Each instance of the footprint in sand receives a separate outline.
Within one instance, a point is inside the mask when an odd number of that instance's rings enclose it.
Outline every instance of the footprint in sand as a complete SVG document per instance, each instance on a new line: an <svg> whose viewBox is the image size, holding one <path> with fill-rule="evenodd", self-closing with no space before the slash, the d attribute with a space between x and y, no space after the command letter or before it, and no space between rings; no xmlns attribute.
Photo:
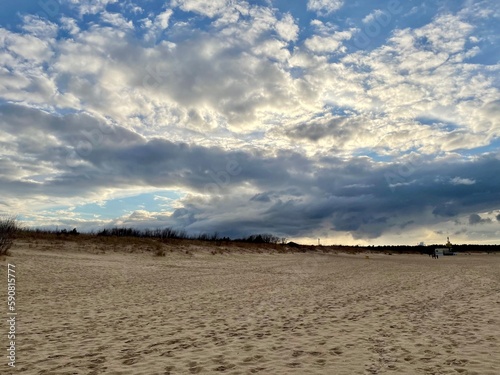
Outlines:
<svg viewBox="0 0 500 375"><path fill-rule="evenodd" d="M214 371L223 372L230 369L234 368L236 366L233 364L225 364L227 365L222 365L215 368L214 367Z"/></svg>
<svg viewBox="0 0 500 375"><path fill-rule="evenodd" d="M122 363L126 365L132 365L138 362L139 361L139 357L131 357L133 358L129 358L123 361Z"/></svg>
<svg viewBox="0 0 500 375"><path fill-rule="evenodd" d="M55 359L60 358L65 356L63 355L51 355L46 358L51 359Z"/></svg>
<svg viewBox="0 0 500 375"><path fill-rule="evenodd" d="M256 356L247 357L242 360L244 362L242 363L249 364L251 362L258 362L264 356L260 355L254 355Z"/></svg>
<svg viewBox="0 0 500 375"><path fill-rule="evenodd" d="M165 357L174 357L173 351L169 351L165 352L161 354L160 355L160 356Z"/></svg>
<svg viewBox="0 0 500 375"><path fill-rule="evenodd" d="M249 370L251 374L252 373L256 373L265 371L267 369L264 367L257 367L259 368L254 368Z"/></svg>
<svg viewBox="0 0 500 375"><path fill-rule="evenodd" d="M339 355L343 354L343 352L339 347L335 347L331 349L329 350L331 351L329 351L331 355Z"/></svg>
<svg viewBox="0 0 500 375"><path fill-rule="evenodd" d="M197 374L202 372L203 368L199 366L198 366L197 362L193 361L192 361L188 363L189 368L189 372L192 374Z"/></svg>
<svg viewBox="0 0 500 375"><path fill-rule="evenodd" d="M97 365L99 365L105 362L106 361L106 357L102 356L96 358L91 360L92 364Z"/></svg>
<svg viewBox="0 0 500 375"><path fill-rule="evenodd" d="M323 366L326 364L326 360L322 359L318 359L317 361L316 359L316 364Z"/></svg>
<svg viewBox="0 0 500 375"><path fill-rule="evenodd" d="M465 359L452 359L445 361L445 364L449 366L461 366L465 365L470 362L469 361Z"/></svg>

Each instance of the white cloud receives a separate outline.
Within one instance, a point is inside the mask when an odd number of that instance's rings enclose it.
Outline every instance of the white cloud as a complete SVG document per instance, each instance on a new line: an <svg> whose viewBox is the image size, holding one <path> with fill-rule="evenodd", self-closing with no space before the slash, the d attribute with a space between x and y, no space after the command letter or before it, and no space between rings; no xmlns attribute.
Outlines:
<svg viewBox="0 0 500 375"><path fill-rule="evenodd" d="M290 57L290 53L287 48L287 43L277 40L268 40L256 46L253 51L260 56L264 56L270 59L277 60L286 63Z"/></svg>
<svg viewBox="0 0 500 375"><path fill-rule="evenodd" d="M108 4L112 4L117 2L119 0L59 0L62 2L67 3L77 8L80 14L80 15L93 14L97 14L105 10Z"/></svg>
<svg viewBox="0 0 500 375"><path fill-rule="evenodd" d="M424 43L423 48L431 48L434 52L443 51L452 54L462 52L469 36L473 29L472 25L462 20L458 17L450 14L446 14L438 17L431 23L421 28L415 30L416 43Z"/></svg>
<svg viewBox="0 0 500 375"><path fill-rule="evenodd" d="M64 16L62 17L61 18L61 28L68 31L71 35L74 35L80 32L80 28L79 28L75 19L68 17Z"/></svg>
<svg viewBox="0 0 500 375"><path fill-rule="evenodd" d="M344 2L343 0L308 0L307 8L308 10L317 12L317 14L323 16L328 15L338 10L343 6Z"/></svg>
<svg viewBox="0 0 500 375"><path fill-rule="evenodd" d="M120 29L124 30L128 29L132 30L134 27L132 22L133 21L127 20L119 13L110 13L105 11L101 13L101 18L103 22L108 23Z"/></svg>
<svg viewBox="0 0 500 375"><path fill-rule="evenodd" d="M156 22L155 22L161 29L165 29L168 27L170 18L172 16L173 12L171 9L168 9L163 12L159 14L156 18Z"/></svg>
<svg viewBox="0 0 500 375"><path fill-rule="evenodd" d="M298 37L299 27L297 26L293 17L290 13L287 13L281 20L276 23L276 30L278 34L283 40L288 41L296 41Z"/></svg>
<svg viewBox="0 0 500 375"><path fill-rule="evenodd" d="M56 37L58 32L58 25L45 19L32 15L24 15L23 18L23 24L22 29L28 33L38 38L43 39L51 39Z"/></svg>
<svg viewBox="0 0 500 375"><path fill-rule="evenodd" d="M451 179L450 182L453 185L472 185L476 183L476 181L472 179L456 177L455 177Z"/></svg>
<svg viewBox="0 0 500 375"><path fill-rule="evenodd" d="M170 3L172 7L180 7L183 11L190 12L195 12L212 18L223 13L229 8L231 7L231 2L227 0L215 0L211 1L195 0L174 0Z"/></svg>
<svg viewBox="0 0 500 375"><path fill-rule="evenodd" d="M182 142L220 148L226 152L249 152L244 156L262 155L247 181L237 186L225 205L213 215L219 225L247 211L254 220L269 212L247 204L254 194L275 204L276 213L306 212L313 218L322 213L308 211L319 190L327 196L343 193L319 188L315 175L348 161L354 175L364 176L402 155L424 154L439 165L438 155L455 161L468 158L457 153L462 149L486 146L500 136L500 96L498 86L499 64L480 64L489 35L482 35L484 24L475 25L470 13L448 13L444 11L420 28L405 28L404 18L389 27L402 26L364 50L350 51L346 42L356 33L349 22L313 20L310 25L301 26L299 14L286 13L282 17L277 9L245 2L176 0L173 9L160 8L131 22L126 15L106 12L108 1L73 2L81 15L95 13L92 23L62 15L59 26L37 17L24 17L19 28L10 30L0 28L0 98L5 102L18 102L27 107L44 109L44 113L85 113L80 125L86 129L88 116L117 124L140 137L130 149L131 155L147 148L155 156L165 148L145 146L148 140ZM49 148L54 156L71 145L70 136L80 139L68 129L57 136L26 125L31 122L40 125L45 115L31 113L23 126L31 131L19 136L1 129L0 145L9 158L0 160L0 172L16 179L16 192L50 183L55 192L68 194L68 188L78 187L69 171L109 172L90 182L88 199L100 199L106 181L113 181L112 194L131 188L128 176L114 176L106 167L120 159L110 151L124 147L111 142L98 151L110 158L94 153L95 160L71 160L71 166L63 167L45 154ZM296 161L291 149L308 161L302 170L288 167L291 176L301 176L302 180L292 180L307 197L300 198L289 192L262 194L276 187L273 177L286 170L282 165L268 169L274 172L256 183L256 177L283 155ZM210 215L216 205L205 195L203 203L191 196L182 203L203 217L193 228L214 224ZM384 218L366 215L367 222L347 214L335 218L337 227L354 220L370 236L378 234ZM440 181L451 189L459 184L478 189L482 178L454 170ZM426 184L426 176L441 175L442 170L437 169L417 178L413 176L392 183L398 190L419 189ZM383 177L357 179L348 174L343 186L376 191ZM342 1L309 1L308 8L322 16L333 13L342 6ZM34 205L39 198L40 206L50 207L50 198L29 196L24 203L21 199L9 198L9 204L17 209ZM163 181L160 177L123 168L124 173L139 173L136 181L143 189ZM172 180L185 181L193 177L202 157L193 158L196 162L170 176ZM153 220L158 216L140 212L120 219L128 223ZM18 153L16 147L46 160L33 166L33 160ZM372 22L382 14L376 10L363 19L364 24ZM436 212L451 215L455 212L444 203ZM303 181L311 184L317 191L304 193ZM183 151L169 144L175 154ZM184 11L196 12L186 19ZM241 211L229 211L230 207L240 207ZM337 198L323 202L326 207ZM61 198L70 204L72 198Z"/></svg>
<svg viewBox="0 0 500 375"><path fill-rule="evenodd" d="M385 12L379 9L377 9L375 10L362 19L362 22L366 24L369 24L384 16L385 16ZM387 15L385 18L387 19Z"/></svg>
<svg viewBox="0 0 500 375"><path fill-rule="evenodd" d="M130 37L125 30L131 23L115 14L103 13L102 17L113 24L114 28L94 26L75 35L72 39L49 43L38 38L3 31L7 47L2 57L14 70L2 81L5 98L42 102L52 105L74 106L108 117L151 136L166 128L173 139L185 139L185 131L193 131L200 135L207 131L221 131L209 137L215 141L228 129L234 132L268 131L268 135L261 140L261 145L280 143L281 147L293 147L291 143L273 136L328 112L328 108L342 107L350 109L367 122L356 122L357 132L336 146L350 153L354 146L386 146L389 152L405 151L413 147L427 153L483 145L498 133L494 116L490 116L483 101L494 103L499 92L492 85L491 73L481 72L460 60L466 55L465 44L472 27L457 17L441 16L418 30L397 30L388 43L372 51L359 51L330 63L322 54L345 52L343 42L352 36L352 30L335 30L336 26L316 20L311 23L316 33L290 53L285 42L297 39L298 28L292 16L287 14L279 21L273 10L255 6L244 10L248 16L237 23L219 24L218 34L205 34L168 25L174 12L168 9L150 17L146 33L156 48ZM463 129L474 128L476 134L463 131L455 134L438 127L414 127L419 116L436 118L436 123L455 123ZM163 40L162 28L173 27L172 33L190 32L189 43L179 45ZM22 53L25 59L35 59L28 75L16 57ZM304 143L305 152L316 152L317 144ZM65 23L76 32L78 27L73 20L66 18ZM288 74L291 67L302 73L298 78ZM51 66L50 74L41 71L43 62ZM38 75L37 80L12 78ZM318 143L327 148L328 141L319 138ZM277 41L275 32L283 39ZM482 100L470 100L480 96Z"/></svg>
<svg viewBox="0 0 500 375"><path fill-rule="evenodd" d="M146 31L144 38L146 42L154 42L155 44L160 41L161 41L163 33L169 26L170 19L173 14L173 9L168 9L163 12L157 15L152 18L146 18L141 20L142 26Z"/></svg>
<svg viewBox="0 0 500 375"><path fill-rule="evenodd" d="M53 50L49 40L46 40L30 34L21 34L13 33L4 29L0 29L0 38L2 49L7 53L11 54L12 60L11 60L15 65L13 68L24 65L28 62L30 62L31 66L41 64L50 60L53 55Z"/></svg>
<svg viewBox="0 0 500 375"><path fill-rule="evenodd" d="M305 46L311 51L317 53L330 53L338 51L342 52L346 49L341 47L343 46L342 42L345 40L349 40L352 36L352 31L341 31L329 36L321 36L315 35L305 41Z"/></svg>

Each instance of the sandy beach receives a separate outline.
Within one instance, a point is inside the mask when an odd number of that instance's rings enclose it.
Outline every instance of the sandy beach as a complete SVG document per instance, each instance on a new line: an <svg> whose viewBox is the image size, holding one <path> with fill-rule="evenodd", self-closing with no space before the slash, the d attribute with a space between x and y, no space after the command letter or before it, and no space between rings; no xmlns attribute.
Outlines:
<svg viewBox="0 0 500 375"><path fill-rule="evenodd" d="M131 253L65 244L52 245L42 241L37 244L16 243L12 250L13 255L2 262L2 276L8 262L16 264L17 274L17 366L12 371L3 360L2 374L271 374L453 374L498 375L500 371L500 255L462 255L435 260L425 255L413 255L294 253L229 253L213 255L206 249L167 252L166 257L156 257L150 252ZM2 302L6 300L6 288L1 289Z"/></svg>

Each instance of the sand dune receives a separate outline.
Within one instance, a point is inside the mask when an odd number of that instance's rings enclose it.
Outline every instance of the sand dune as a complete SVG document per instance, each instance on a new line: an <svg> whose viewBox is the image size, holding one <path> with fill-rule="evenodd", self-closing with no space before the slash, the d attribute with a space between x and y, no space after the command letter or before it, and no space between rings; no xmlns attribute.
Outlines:
<svg viewBox="0 0 500 375"><path fill-rule="evenodd" d="M420 255L373 255L311 254L232 254L216 255L194 249L191 256L180 252L168 253L166 257L154 257L149 253L130 254L108 251L104 254L93 254L83 251L58 249L44 250L42 245L31 247L18 243L7 260L16 264L18 272L18 363L14 374L350 374L500 374L500 255L463 255L436 260ZM5 365L0 372L8 374L9 368Z"/></svg>

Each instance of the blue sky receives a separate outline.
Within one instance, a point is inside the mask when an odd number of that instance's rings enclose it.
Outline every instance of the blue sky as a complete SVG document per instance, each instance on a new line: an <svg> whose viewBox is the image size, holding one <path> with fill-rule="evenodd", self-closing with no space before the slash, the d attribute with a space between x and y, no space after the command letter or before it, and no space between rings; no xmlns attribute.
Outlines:
<svg viewBox="0 0 500 375"><path fill-rule="evenodd" d="M499 87L500 13L495 0L433 1L355 1L333 0L283 1L175 0L169 1L47 0L3 2L0 14L0 215L17 215L26 225L91 230L117 225L154 228L169 226L195 233L216 231L234 237L266 232L304 242L359 244L407 244L444 242L446 235L456 242L498 243L500 239L500 102Z"/></svg>

